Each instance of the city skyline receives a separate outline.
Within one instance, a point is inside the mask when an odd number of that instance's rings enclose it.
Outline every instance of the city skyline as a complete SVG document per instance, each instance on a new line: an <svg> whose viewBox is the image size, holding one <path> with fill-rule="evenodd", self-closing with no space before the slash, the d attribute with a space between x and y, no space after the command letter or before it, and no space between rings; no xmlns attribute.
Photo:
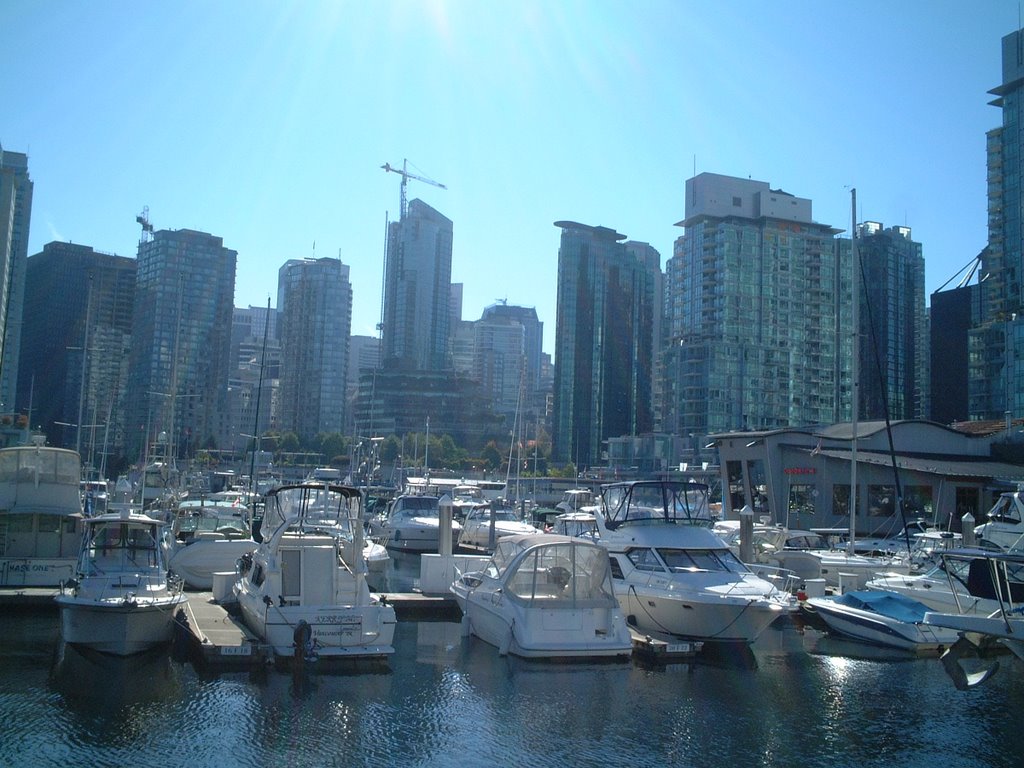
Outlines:
<svg viewBox="0 0 1024 768"><path fill-rule="evenodd" d="M380 168L386 162L446 185L445 190L411 179L408 191L453 221L452 281L464 285L464 318L474 319L498 300L536 309L545 327L544 350L554 348L558 219L608 227L660 251L663 266L681 229L685 180L703 171L761 179L814 202L813 220L849 231L849 187L858 188L858 219L910 227L926 261L926 297L956 275L986 244L985 134L1002 120L987 91L1000 84L999 40L1020 22L1012 4L935 2L833 4L677 3L521 3L505 7L464 3L302 4L178 3L132 10L118 3L13 2L1 11L14 65L0 87L6 117L0 135L4 150L27 153L35 187L29 255L55 240L88 244L101 251L135 257L140 231L133 218L147 205L155 229L195 229L215 235L239 255L234 306L263 306L276 291L277 270L286 260L311 256L338 258L352 269L353 334L374 335L379 318L386 219L397 220L400 177Z"/></svg>

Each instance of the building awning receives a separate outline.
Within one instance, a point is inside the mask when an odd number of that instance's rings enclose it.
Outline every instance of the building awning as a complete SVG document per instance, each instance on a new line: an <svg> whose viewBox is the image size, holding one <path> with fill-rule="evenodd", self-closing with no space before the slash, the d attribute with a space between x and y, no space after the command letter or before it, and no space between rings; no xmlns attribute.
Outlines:
<svg viewBox="0 0 1024 768"><path fill-rule="evenodd" d="M1013 481L1024 481L1024 466L989 460L953 459L934 457L909 457L896 455L896 464L898 468L913 471L950 477L971 477ZM858 464L867 464L892 467L891 455L872 452L857 451ZM807 454L820 455L849 462L853 459L851 450L829 449L807 449Z"/></svg>

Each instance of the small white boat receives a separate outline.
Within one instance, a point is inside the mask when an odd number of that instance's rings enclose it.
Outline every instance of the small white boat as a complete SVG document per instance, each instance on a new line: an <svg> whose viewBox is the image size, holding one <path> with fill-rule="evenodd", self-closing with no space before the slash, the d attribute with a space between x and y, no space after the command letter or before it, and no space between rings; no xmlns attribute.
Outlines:
<svg viewBox="0 0 1024 768"><path fill-rule="evenodd" d="M172 640L175 610L186 600L178 585L169 580L160 545L160 521L124 506L119 510L90 518L86 521L76 577L63 585L55 599L60 611L61 634L65 642L120 656L136 654Z"/></svg>
<svg viewBox="0 0 1024 768"><path fill-rule="evenodd" d="M550 533L561 535L586 538L597 540L598 534L596 519L592 512L570 512L558 515L555 519Z"/></svg>
<svg viewBox="0 0 1024 768"><path fill-rule="evenodd" d="M439 497L413 494L404 494L396 497L390 502L384 515L371 523L373 535L388 548L406 552L425 553L439 553L440 522ZM452 546L456 548L461 532L461 523L452 519Z"/></svg>
<svg viewBox="0 0 1024 768"><path fill-rule="evenodd" d="M188 587L201 590L212 590L214 573L234 571L239 558L255 549L258 545L252 536L247 506L230 502L204 499L183 502L179 505L169 527L163 533L163 543L169 570L182 578Z"/></svg>
<svg viewBox="0 0 1024 768"><path fill-rule="evenodd" d="M562 498L554 507L563 513L576 512L582 509L593 507L597 502L594 492L588 488L574 488L565 491Z"/></svg>
<svg viewBox="0 0 1024 768"><path fill-rule="evenodd" d="M460 549L478 552L493 552L497 541L505 536L541 533L534 526L520 519L513 510L506 507L498 506L493 502L488 505L471 509L462 523L462 530L458 544Z"/></svg>
<svg viewBox="0 0 1024 768"><path fill-rule="evenodd" d="M967 589L972 596L985 598L995 602L998 608L989 615L930 611L923 620L928 624L955 629L964 632L971 632L1015 642L1007 645L1016 652L1024 653L1024 646L1019 645L1024 638L1024 553L1014 553L972 549L948 551L942 555L944 562L956 560L967 561L969 565Z"/></svg>
<svg viewBox="0 0 1024 768"><path fill-rule="evenodd" d="M463 574L452 584L451 589L463 613L463 630L496 647L502 655L509 654L530 658L628 657L632 651L631 635L619 608L612 585L607 551L593 542L550 534L536 533L506 537L499 540L494 554L483 571Z"/></svg>
<svg viewBox="0 0 1024 768"><path fill-rule="evenodd" d="M862 591L852 590L841 595L828 597L810 597L806 602L833 632L865 642L920 653L942 650L953 645L958 639L958 632L922 623L929 607L898 593L870 590Z"/></svg>
<svg viewBox="0 0 1024 768"><path fill-rule="evenodd" d="M978 541L983 544L990 544L1001 549L1007 550L1020 547L1024 539L1024 484L1019 484L1015 491L1002 493L985 516L985 522L975 527L975 534Z"/></svg>
<svg viewBox="0 0 1024 768"><path fill-rule="evenodd" d="M752 643L777 618L795 609L795 600L768 581L757 576L732 553L724 541L710 530L713 523L708 502L708 487L701 483L672 481L634 481L605 485L596 515L600 544L610 552L613 582L623 613L640 631L703 641Z"/></svg>
<svg viewBox="0 0 1024 768"><path fill-rule="evenodd" d="M367 585L362 542L362 495L357 488L333 484L307 483L277 487L267 494L263 522L264 539L257 549L240 563L240 577L233 588L245 623L279 657L342 659L382 659L394 653L393 640L396 621L394 609L371 594ZM331 521L347 517L355 534L353 542L334 534Z"/></svg>

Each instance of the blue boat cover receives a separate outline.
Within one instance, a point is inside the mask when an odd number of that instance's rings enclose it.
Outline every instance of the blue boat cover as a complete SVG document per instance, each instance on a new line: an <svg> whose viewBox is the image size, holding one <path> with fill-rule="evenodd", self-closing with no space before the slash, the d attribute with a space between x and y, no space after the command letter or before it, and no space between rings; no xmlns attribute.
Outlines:
<svg viewBox="0 0 1024 768"><path fill-rule="evenodd" d="M924 604L895 592L881 591L850 591L836 598L835 602L853 608L874 612L906 623L918 623L923 620L925 612L929 610Z"/></svg>

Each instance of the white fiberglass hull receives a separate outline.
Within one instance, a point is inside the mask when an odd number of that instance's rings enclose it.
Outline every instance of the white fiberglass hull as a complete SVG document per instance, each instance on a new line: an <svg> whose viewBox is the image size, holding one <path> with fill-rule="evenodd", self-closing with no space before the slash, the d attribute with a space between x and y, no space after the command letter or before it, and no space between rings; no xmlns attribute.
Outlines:
<svg viewBox="0 0 1024 768"><path fill-rule="evenodd" d="M439 521L435 518L412 518L397 524L392 524L387 533L387 548L405 552L434 553L439 552L440 528ZM457 546L461 532L461 526L453 521L452 528L452 542L453 548Z"/></svg>
<svg viewBox="0 0 1024 768"><path fill-rule="evenodd" d="M213 586L213 574L220 572L232 572L236 570L236 564L239 558L257 548L258 544L252 539L238 539L234 540L199 540L180 547L170 556L168 569L182 578L187 586L200 590L211 590Z"/></svg>
<svg viewBox="0 0 1024 768"><path fill-rule="evenodd" d="M96 600L65 595L55 597L60 610L61 633L65 642L88 647L100 652L123 656L139 653L159 645L169 643L173 636L174 613L186 598L182 595L170 595L162 597L127 600L123 598Z"/></svg>
<svg viewBox="0 0 1024 768"><path fill-rule="evenodd" d="M955 596L947 579L934 579L923 576L912 576L901 574L887 573L878 575L867 582L866 589L892 591L922 603L935 612L986 616L999 610L999 601L972 596L964 589Z"/></svg>
<svg viewBox="0 0 1024 768"><path fill-rule="evenodd" d="M456 592L457 600L464 613L464 621L468 623L469 632L483 641L498 648L500 653L516 655L525 658L583 658L628 657L632 652L632 640L626 624L612 607L567 609L533 608L521 611L510 611L499 601L492 601L493 593L464 593L461 598Z"/></svg>
<svg viewBox="0 0 1024 768"><path fill-rule="evenodd" d="M459 542L459 547L475 551L494 549L491 543L490 528L490 523L482 525L464 526ZM530 534L538 532L536 528L526 523L509 522L495 523L494 530L494 541L506 536Z"/></svg>
<svg viewBox="0 0 1024 768"><path fill-rule="evenodd" d="M245 623L264 643L272 647L275 655L282 657L294 657L297 628L303 620L309 625L314 652L321 658L369 658L384 657L394 653L393 643L396 620L393 607L379 603L363 606L268 606L255 596L240 593L239 602Z"/></svg>
<svg viewBox="0 0 1024 768"><path fill-rule="evenodd" d="M958 632L921 623L900 621L883 616L876 613L838 604L832 598L809 598L808 602L829 628L835 632L852 638L877 645L915 652L935 651L951 646L958 638Z"/></svg>
<svg viewBox="0 0 1024 768"><path fill-rule="evenodd" d="M787 613L787 608L781 600L774 600L755 595L747 596L718 593L706 590L694 590L616 582L616 593L623 612L641 632L664 633L693 640L752 643L779 617Z"/></svg>

